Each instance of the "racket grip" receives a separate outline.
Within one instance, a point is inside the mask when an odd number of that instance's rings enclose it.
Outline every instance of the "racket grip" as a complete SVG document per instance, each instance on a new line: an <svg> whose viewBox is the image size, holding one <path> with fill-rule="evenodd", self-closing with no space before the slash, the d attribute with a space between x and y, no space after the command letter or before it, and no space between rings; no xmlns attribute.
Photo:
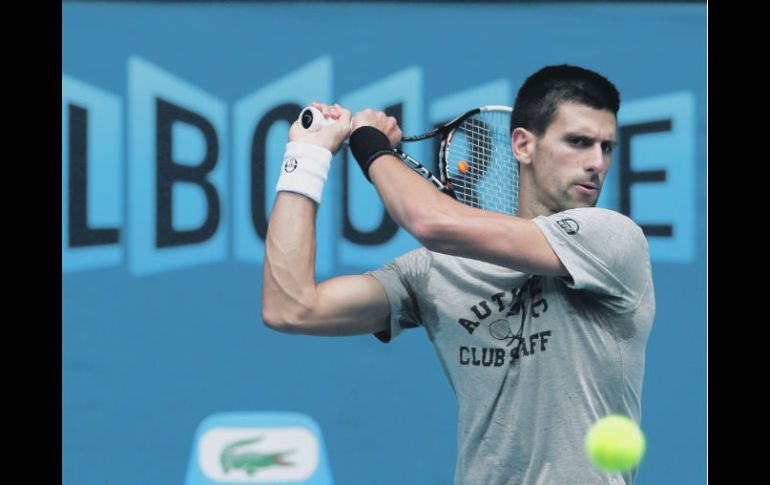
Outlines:
<svg viewBox="0 0 770 485"><path fill-rule="evenodd" d="M325 118L320 110L314 107L310 106L304 108L299 115L300 126L307 131L316 131L323 126L333 123L335 120Z"/></svg>
<svg viewBox="0 0 770 485"><path fill-rule="evenodd" d="M322 127L338 121L334 119L328 119L324 117L321 111L314 107L310 106L305 108L301 111L298 119L302 128L307 131L316 131ZM350 127L352 128L352 119Z"/></svg>

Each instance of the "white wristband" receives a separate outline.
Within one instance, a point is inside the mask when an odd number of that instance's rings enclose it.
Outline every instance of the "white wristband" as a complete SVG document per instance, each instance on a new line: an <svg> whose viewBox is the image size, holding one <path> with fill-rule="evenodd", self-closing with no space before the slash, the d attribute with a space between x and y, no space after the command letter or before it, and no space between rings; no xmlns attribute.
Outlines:
<svg viewBox="0 0 770 485"><path fill-rule="evenodd" d="M320 204L321 200L323 187L327 179L332 157L331 152L325 148L311 143L295 141L287 143L281 171L276 188L276 192L285 191L298 193L307 197Z"/></svg>

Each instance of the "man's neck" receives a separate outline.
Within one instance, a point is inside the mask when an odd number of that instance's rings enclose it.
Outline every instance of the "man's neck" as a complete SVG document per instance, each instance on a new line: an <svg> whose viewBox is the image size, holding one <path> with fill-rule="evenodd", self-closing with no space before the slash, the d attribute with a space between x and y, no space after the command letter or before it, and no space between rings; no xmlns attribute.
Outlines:
<svg viewBox="0 0 770 485"><path fill-rule="evenodd" d="M533 219L539 216L549 216L560 211L553 211L540 202L530 197L525 193L520 193L518 216L527 219Z"/></svg>

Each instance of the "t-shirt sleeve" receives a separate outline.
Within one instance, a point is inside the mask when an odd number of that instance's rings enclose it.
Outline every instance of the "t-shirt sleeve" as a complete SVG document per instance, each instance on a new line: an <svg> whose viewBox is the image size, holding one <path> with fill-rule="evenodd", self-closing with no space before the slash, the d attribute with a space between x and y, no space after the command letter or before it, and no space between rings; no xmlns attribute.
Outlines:
<svg viewBox="0 0 770 485"><path fill-rule="evenodd" d="M366 273L377 279L384 289L390 304L390 326L388 330L374 334L381 342L388 343L405 329L420 326L419 292L420 288L424 288L430 266L430 253L423 248L419 248L399 257L376 270Z"/></svg>
<svg viewBox="0 0 770 485"><path fill-rule="evenodd" d="M648 245L641 228L629 218L617 212L601 208L577 208L547 216L539 216L534 220L569 273L563 280L569 287L589 291L607 297L605 301L617 310L626 311L636 307L652 282Z"/></svg>

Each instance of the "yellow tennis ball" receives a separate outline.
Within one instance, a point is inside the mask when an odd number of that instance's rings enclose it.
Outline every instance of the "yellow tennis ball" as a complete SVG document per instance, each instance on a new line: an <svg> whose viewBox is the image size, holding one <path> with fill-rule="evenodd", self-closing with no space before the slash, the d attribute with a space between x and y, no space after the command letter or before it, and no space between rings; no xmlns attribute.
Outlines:
<svg viewBox="0 0 770 485"><path fill-rule="evenodd" d="M467 162L463 160L462 160L457 163L457 167L459 171L463 173L467 173L469 169L469 166Z"/></svg>
<svg viewBox="0 0 770 485"><path fill-rule="evenodd" d="M636 468L644 455L646 444L644 435L635 422L626 416L618 415L609 415L597 421L589 430L586 436L585 445L588 456L597 467L607 471L620 472Z"/></svg>

